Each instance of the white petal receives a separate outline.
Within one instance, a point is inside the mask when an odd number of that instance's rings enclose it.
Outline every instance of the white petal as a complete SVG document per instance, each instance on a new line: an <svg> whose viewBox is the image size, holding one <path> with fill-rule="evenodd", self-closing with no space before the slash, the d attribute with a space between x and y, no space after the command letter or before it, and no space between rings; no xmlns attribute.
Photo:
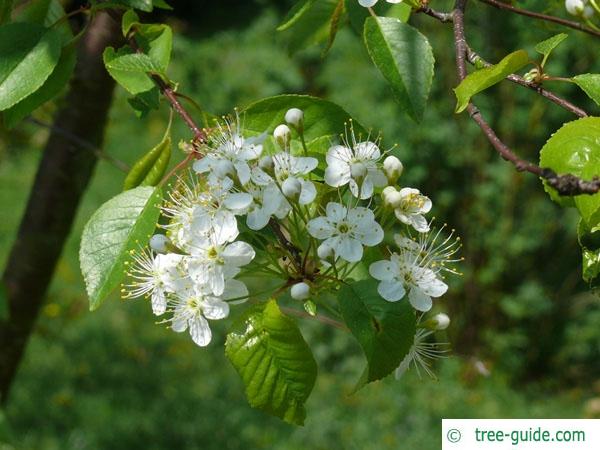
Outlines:
<svg viewBox="0 0 600 450"><path fill-rule="evenodd" d="M344 185L348 183L351 179L350 165L341 166L339 165L333 165L329 164L325 171L324 178L327 185L334 187L339 187Z"/></svg>
<svg viewBox="0 0 600 450"><path fill-rule="evenodd" d="M370 141L366 141L362 142L356 144L354 148L354 152L357 158L364 160L378 160L381 154L379 149L377 145Z"/></svg>
<svg viewBox="0 0 600 450"><path fill-rule="evenodd" d="M152 292L151 302L153 313L156 315L161 315L166 312L167 303L165 295L163 289L155 289L153 293Z"/></svg>
<svg viewBox="0 0 600 450"><path fill-rule="evenodd" d="M204 173L209 171L214 167L216 162L215 159L209 156L205 156L205 157L199 160L196 160L193 165L193 170L198 173Z"/></svg>
<svg viewBox="0 0 600 450"><path fill-rule="evenodd" d="M370 209L363 207L357 207L349 210L347 214L347 221L359 228L366 228L371 227L375 219L374 214Z"/></svg>
<svg viewBox="0 0 600 450"><path fill-rule="evenodd" d="M377 2L379 0L358 0L359 4L364 7L370 7L374 6Z"/></svg>
<svg viewBox="0 0 600 450"><path fill-rule="evenodd" d="M318 217L308 222L307 229L310 235L318 239L326 239L332 236L335 231L335 229L326 217Z"/></svg>
<svg viewBox="0 0 600 450"><path fill-rule="evenodd" d="M381 226L377 222L373 221L366 227L362 227L353 232L353 236L360 240L364 245L369 246L374 246L382 242L384 236L384 232Z"/></svg>
<svg viewBox="0 0 600 450"><path fill-rule="evenodd" d="M202 304L202 308L203 314L207 319L212 320L219 320L225 318L229 315L229 306L226 302L216 299L206 299Z"/></svg>
<svg viewBox="0 0 600 450"><path fill-rule="evenodd" d="M253 167L251 173L251 179L255 184L260 185L262 186L267 185L273 182L273 179L266 173L261 169L258 167Z"/></svg>
<svg viewBox="0 0 600 450"><path fill-rule="evenodd" d="M250 206L253 200L252 195L245 193L233 193L228 195L222 204L227 208L234 211L242 211Z"/></svg>
<svg viewBox="0 0 600 450"><path fill-rule="evenodd" d="M359 241L350 237L342 237L340 240L339 245L334 249L339 256L343 259L349 262L357 262L361 260L363 253L363 247Z"/></svg>
<svg viewBox="0 0 600 450"><path fill-rule="evenodd" d="M247 219L246 223L249 228L256 231L261 229L265 227L268 223L270 219L271 215L265 212L263 208L259 208L252 211L247 215Z"/></svg>
<svg viewBox="0 0 600 450"><path fill-rule="evenodd" d="M173 331L178 332L182 332L186 330L188 325L186 316L181 309L175 311L171 327Z"/></svg>
<svg viewBox="0 0 600 450"><path fill-rule="evenodd" d="M239 280L231 279L226 282L225 289L222 295L223 299L228 301L232 304L237 304L242 303L246 301L249 294L248 290L246 286L243 282ZM230 301L233 299L237 299L238 300Z"/></svg>
<svg viewBox="0 0 600 450"><path fill-rule="evenodd" d="M361 184L360 196L359 198L364 200L369 198L373 195L374 187L372 181L368 175L367 175L363 181L362 186Z"/></svg>
<svg viewBox="0 0 600 450"><path fill-rule="evenodd" d="M317 193L316 188L312 182L303 180L300 181L302 187L300 195L298 202L302 205L306 205L312 202L316 197Z"/></svg>
<svg viewBox="0 0 600 450"><path fill-rule="evenodd" d="M374 170L370 170L367 176L370 179L374 186L378 187L382 187L386 186L388 182L387 178L382 170L376 169Z"/></svg>
<svg viewBox="0 0 600 450"><path fill-rule="evenodd" d="M448 289L447 285L437 277L433 271L429 269L420 269L413 272L415 275L415 280L417 284L422 291L428 295L436 298L441 296L445 294Z"/></svg>
<svg viewBox="0 0 600 450"><path fill-rule="evenodd" d="M417 286L412 286L409 293L409 301L414 308L419 311L425 312L430 310L432 306L432 299Z"/></svg>
<svg viewBox="0 0 600 450"><path fill-rule="evenodd" d="M255 256L255 252L251 245L245 242L241 241L237 241L227 246L221 254L225 261L225 264L230 265L237 267L243 266L249 264Z"/></svg>
<svg viewBox="0 0 600 450"><path fill-rule="evenodd" d="M210 342L212 338L212 334L208 323L206 319L200 315L198 315L188 321L189 331L193 341L198 345L202 347L207 346Z"/></svg>
<svg viewBox="0 0 600 450"><path fill-rule="evenodd" d="M242 161L238 161L234 164L237 174L238 178L241 184L243 185L247 184L250 180L251 176L250 168L248 164L246 162Z"/></svg>
<svg viewBox="0 0 600 450"><path fill-rule="evenodd" d="M369 272L372 277L380 281L387 280L389 281L394 279L397 274L398 270L397 265L388 260L382 260L372 263L369 267Z"/></svg>
<svg viewBox="0 0 600 450"><path fill-rule="evenodd" d="M348 164L353 157L353 153L351 149L345 146L339 145L335 145L330 148L327 153L326 157L326 161L328 165L337 164L341 162Z"/></svg>
<svg viewBox="0 0 600 450"><path fill-rule="evenodd" d="M333 202L329 202L326 206L326 213L329 220L333 223L337 223L345 219L349 211L342 205L338 203Z"/></svg>
<svg viewBox="0 0 600 450"><path fill-rule="evenodd" d="M428 232L430 228L429 227L428 223L424 216L417 214L419 215L414 215L409 217L410 224L414 227L417 232L423 233Z"/></svg>
<svg viewBox="0 0 600 450"><path fill-rule="evenodd" d="M401 300L405 295L405 289L402 283L398 281L394 280L385 280L378 284L378 293L386 300L391 302L395 302Z"/></svg>
<svg viewBox="0 0 600 450"><path fill-rule="evenodd" d="M316 168L318 164L318 159L311 157L292 157L291 166L292 164L291 171L293 175L303 174L307 174Z"/></svg>

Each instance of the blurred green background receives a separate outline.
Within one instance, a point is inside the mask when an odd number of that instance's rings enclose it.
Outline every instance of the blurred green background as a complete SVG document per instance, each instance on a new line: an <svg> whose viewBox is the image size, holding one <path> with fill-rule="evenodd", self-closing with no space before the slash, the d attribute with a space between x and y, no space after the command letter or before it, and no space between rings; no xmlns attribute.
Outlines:
<svg viewBox="0 0 600 450"><path fill-rule="evenodd" d="M121 301L115 296L97 312L90 314L76 257L82 226L97 207L119 191L125 174L101 160L55 275L54 280L0 424L0 432L11 436L2 449L256 449L439 449L441 418L526 418L591 417L600 415L600 303L580 280L581 262L575 234L576 215L551 203L535 177L519 174L496 155L467 115L455 116L452 88L456 84L451 28L424 16L411 21L429 37L436 57L437 71L430 103L423 122L417 126L399 111L385 82L370 62L359 36L345 25L325 59L318 46L290 56L285 39L274 31L291 2L229 2L174 2L175 13L164 17L177 31L170 77L179 82L181 91L195 98L208 111L220 115L260 98L281 93L307 93L335 100L366 126L382 131L386 148L398 143L405 170L402 184L417 187L432 197L437 221L450 223L463 238L464 276L450 280L451 290L435 307L450 314L454 324L436 338L452 343L452 356L434 366L440 380L421 379L412 371L398 382L392 377L349 395L363 364L359 347L343 332L302 323L303 331L319 362L320 375L308 405L306 427L296 429L247 406L242 385L222 351L227 322L215 324L216 338L209 348L199 349L187 338L158 325L144 301ZM504 82L475 100L500 134L525 157L534 160L551 132L573 117L529 91ZM27 122L9 133L0 133L0 265L5 264L48 131ZM559 30L471 2L469 39L484 58L494 61L524 45L533 57L533 45ZM168 110L137 120L126 102L127 95L118 88L110 116L105 151L130 164L162 138ZM596 41L586 35L570 32L570 37L556 52L549 65L549 72L560 77L599 70ZM562 84L551 87L596 114L598 109L572 86ZM559 2L533 1L518 2L528 8L564 15ZM34 117L49 122L56 105L45 105ZM186 138L187 130L177 123L176 136ZM433 0L435 8L449 8L450 2Z"/></svg>

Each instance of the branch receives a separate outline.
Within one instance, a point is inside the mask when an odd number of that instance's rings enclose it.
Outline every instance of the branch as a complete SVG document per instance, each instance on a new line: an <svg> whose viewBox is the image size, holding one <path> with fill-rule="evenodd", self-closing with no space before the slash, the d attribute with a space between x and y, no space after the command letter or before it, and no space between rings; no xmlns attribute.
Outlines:
<svg viewBox="0 0 600 450"><path fill-rule="evenodd" d="M556 189L559 195L568 196L597 193L600 189L600 180L596 177L590 181L584 181L571 174L559 175L550 169L542 168L517 156L497 135L486 121L477 107L473 103L469 103L467 110L492 145L502 158L514 164L518 171L526 171L546 180L549 185ZM453 16L453 23L457 69L459 80L462 81L467 75L466 65L469 48L466 40L464 26L464 18L467 0L456 0Z"/></svg>
<svg viewBox="0 0 600 450"><path fill-rule="evenodd" d="M600 32L589 27L585 26L578 22L544 14L531 11L516 7L498 0L478 0L481 2L497 8L517 14L541 20L554 23L599 37L600 37Z"/></svg>
<svg viewBox="0 0 600 450"><path fill-rule="evenodd" d="M515 74L510 74L506 79L512 82L532 90L545 98L546 98L559 106L579 117L587 117L588 113L584 110L550 91L544 88L540 85L526 80L522 77ZM475 66L478 63L486 67L493 65L485 60L467 45L467 61Z"/></svg>

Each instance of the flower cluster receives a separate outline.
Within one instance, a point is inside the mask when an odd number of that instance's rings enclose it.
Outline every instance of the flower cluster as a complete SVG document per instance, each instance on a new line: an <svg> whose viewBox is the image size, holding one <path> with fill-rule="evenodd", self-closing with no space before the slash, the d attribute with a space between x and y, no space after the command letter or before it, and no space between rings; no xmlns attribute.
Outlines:
<svg viewBox="0 0 600 450"><path fill-rule="evenodd" d="M272 134L245 135L239 116L216 124L200 151L203 156L194 162L189 178L180 178L169 193L169 199L163 206L162 234L152 236L149 249L134 253L130 284L124 287L126 297L150 297L154 314L168 317L165 321L176 332L188 330L194 342L202 347L211 341L209 321L227 318L230 307L264 294L250 294L240 276L259 278L277 283L266 295L288 295L291 301L301 301L308 314L314 315L320 306L339 318L335 305L326 303L331 298L320 294L336 291L348 281L371 277L382 301L395 302L405 300L416 310L424 313L432 309L432 299L442 296L449 289L444 280L447 273L457 273L453 267L460 244L454 233L445 233L445 226L435 231L426 216L432 209L432 201L417 189L397 184L405 169L397 157L381 149L381 139L363 138L351 123L343 134L324 153L305 136L304 112L293 107L285 115L285 124L278 125ZM420 331L415 338L414 351L408 355L403 367L429 354L421 344L426 336ZM427 322L430 329L444 329L449 322L440 323Z"/></svg>

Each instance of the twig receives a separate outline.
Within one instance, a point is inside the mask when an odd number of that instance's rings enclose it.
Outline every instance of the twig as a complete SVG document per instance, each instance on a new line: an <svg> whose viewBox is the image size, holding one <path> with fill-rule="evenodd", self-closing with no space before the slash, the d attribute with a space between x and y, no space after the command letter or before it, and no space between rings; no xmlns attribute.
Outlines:
<svg viewBox="0 0 600 450"><path fill-rule="evenodd" d="M477 107L470 102L466 110L481 129L486 137L502 158L514 164L518 171L526 171L545 179L549 185L556 189L560 195L569 196L597 193L600 189L600 180L596 177L590 181L582 180L571 174L559 175L550 169L540 167L519 157L499 138L491 127L485 120ZM453 16L453 24L456 55L456 62L458 75L460 82L467 76L466 63L469 48L465 37L464 24L464 17L467 0L456 0Z"/></svg>
<svg viewBox="0 0 600 450"><path fill-rule="evenodd" d="M25 121L48 129L57 134L62 136L66 139L81 147L94 152L99 158L108 162L118 169L126 173L130 171L130 166L124 162L116 158L109 155L88 141L83 139L69 131L53 124L47 123L30 116L25 119Z"/></svg>
<svg viewBox="0 0 600 450"><path fill-rule="evenodd" d="M498 0L478 0L481 2L497 8L521 15L534 18L545 21L554 23L596 36L596 37L600 37L600 32L583 25L578 22L540 13L535 12L516 7Z"/></svg>
<svg viewBox="0 0 600 450"><path fill-rule="evenodd" d="M441 12L434 10L426 5L424 5L414 11L416 12L425 14L430 16L434 18L443 23L448 23L453 21L453 17L452 13Z"/></svg>
<svg viewBox="0 0 600 450"><path fill-rule="evenodd" d="M507 80L532 90L568 111L579 117L587 117L588 113L579 107L537 84L537 83L528 81L516 74L507 75ZM478 63L486 67L493 65L485 60L467 45L467 61L475 66Z"/></svg>

